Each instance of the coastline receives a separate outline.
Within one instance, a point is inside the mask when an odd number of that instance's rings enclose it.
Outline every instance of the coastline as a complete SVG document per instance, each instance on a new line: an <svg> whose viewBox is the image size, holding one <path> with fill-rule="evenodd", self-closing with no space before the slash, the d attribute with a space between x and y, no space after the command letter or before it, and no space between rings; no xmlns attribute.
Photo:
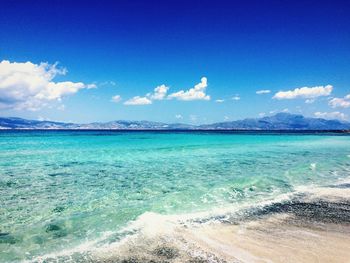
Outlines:
<svg viewBox="0 0 350 263"><path fill-rule="evenodd" d="M181 262L196 263L215 262L219 263L228 262L346 262L350 257L350 189L349 183L345 183L325 188L319 188L312 191L306 190L297 194L290 200L278 202L241 213L237 216L232 215L224 219L214 220L201 224L195 224L191 225L185 224L175 226L171 223L159 220L155 222L151 229L144 230L136 236L131 237L116 247L111 247L97 251L92 257L93 262L147 263L164 262Z"/></svg>

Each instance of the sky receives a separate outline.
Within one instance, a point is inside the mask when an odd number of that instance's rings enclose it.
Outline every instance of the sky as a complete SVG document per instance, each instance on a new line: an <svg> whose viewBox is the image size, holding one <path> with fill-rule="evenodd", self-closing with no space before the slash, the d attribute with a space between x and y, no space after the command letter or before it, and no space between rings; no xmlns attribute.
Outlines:
<svg viewBox="0 0 350 263"><path fill-rule="evenodd" d="M281 1L224 1L220 0L210 1L179 0L159 1L122 0L74 1L62 0L40 1L2 1L0 11L0 116L82 123L100 121L123 120L146 120L173 123L178 122L196 124L209 123L272 115L278 112L288 112L330 119L350 120L350 1Z"/></svg>

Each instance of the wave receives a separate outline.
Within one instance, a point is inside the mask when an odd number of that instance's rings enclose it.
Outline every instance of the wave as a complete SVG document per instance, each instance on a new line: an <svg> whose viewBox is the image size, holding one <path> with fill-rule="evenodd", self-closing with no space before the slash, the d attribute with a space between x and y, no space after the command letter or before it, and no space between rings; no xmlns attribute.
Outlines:
<svg viewBox="0 0 350 263"><path fill-rule="evenodd" d="M350 224L350 179L343 179L335 184L325 187L311 186L303 186L297 187L292 191L270 199L261 200L261 202L237 204L202 212L194 213L167 215L151 212L146 212L120 230L106 232L98 239L85 242L78 246L35 258L26 262L76 262L80 261L89 262L162 262L175 260L177 262L224 262L225 260L202 248L188 236L188 232L195 233L199 229L208 226L238 225L244 222L258 220L273 215L287 215L296 224L311 222L339 224Z"/></svg>

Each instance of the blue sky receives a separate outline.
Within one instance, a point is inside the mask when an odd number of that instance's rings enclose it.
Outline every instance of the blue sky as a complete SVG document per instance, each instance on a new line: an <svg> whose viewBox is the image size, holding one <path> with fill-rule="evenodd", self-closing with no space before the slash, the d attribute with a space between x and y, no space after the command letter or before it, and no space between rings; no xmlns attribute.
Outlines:
<svg viewBox="0 0 350 263"><path fill-rule="evenodd" d="M350 119L350 1L138 1L55 1L5 1L0 4L0 115L39 119L80 122L105 121L120 119L194 123L207 123L268 115L282 111L327 118ZM265 90L260 95L255 92Z"/></svg>

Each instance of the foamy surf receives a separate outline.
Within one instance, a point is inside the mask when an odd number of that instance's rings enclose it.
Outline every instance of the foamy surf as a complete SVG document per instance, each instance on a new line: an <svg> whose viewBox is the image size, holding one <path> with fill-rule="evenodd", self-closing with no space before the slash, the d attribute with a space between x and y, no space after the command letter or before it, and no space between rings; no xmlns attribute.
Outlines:
<svg viewBox="0 0 350 263"><path fill-rule="evenodd" d="M160 260L171 262L318 262L346 262L350 255L346 248L350 243L350 196L347 189L336 190L320 187L314 190L296 192L289 198L283 197L276 202L264 202L255 207L247 209L237 217L237 213L231 213L232 218L228 221L213 220L208 223L191 225L182 226L171 223L171 231L155 231L156 235L147 236L148 231L141 233L128 241L117 250L111 249L106 257L106 251L102 252L101 260L113 259L117 262L164 262ZM148 215L139 219L148 221L159 218L159 215ZM163 250L169 252L168 258L161 254L159 255L155 252ZM338 212L338 215L331 218L326 214ZM168 226L168 220L160 219L156 225L165 221ZM332 196L331 200L325 199Z"/></svg>
<svg viewBox="0 0 350 263"><path fill-rule="evenodd" d="M330 187L299 187L291 193L281 195L273 199L265 200L255 204L246 204L239 207L235 206L199 213L172 215L164 215L152 212L146 212L118 232L117 234L126 233L120 240L108 243L102 242L117 233L106 233L100 240L85 243L73 249L67 250L37 258L30 262L75 262L81 260L89 262L232 262L289 262L286 257L290 251L298 251L302 255L297 262L311 262L321 258L330 259L324 252L318 251L314 245L309 253L298 245L297 238L301 240L303 245L309 240L314 243L320 242L319 247L327 251L331 248L339 252L337 258L341 259L348 255L342 250L344 245L350 244L350 240L346 234L350 234L350 188L341 188L343 181ZM346 213L336 222L329 222L326 217L320 218L317 214L321 204L325 212L330 207L336 205L334 212L344 208L337 205L339 200L343 206L346 199ZM274 253L267 248L266 243L271 245L278 241L282 244L274 249L279 252ZM260 242L263 242L266 252L262 251ZM291 243L288 250L286 247L287 241ZM324 235L328 231L329 239ZM349 222L345 219L347 214L349 218ZM335 256L333 252L328 255ZM313 255L319 253L319 257Z"/></svg>

